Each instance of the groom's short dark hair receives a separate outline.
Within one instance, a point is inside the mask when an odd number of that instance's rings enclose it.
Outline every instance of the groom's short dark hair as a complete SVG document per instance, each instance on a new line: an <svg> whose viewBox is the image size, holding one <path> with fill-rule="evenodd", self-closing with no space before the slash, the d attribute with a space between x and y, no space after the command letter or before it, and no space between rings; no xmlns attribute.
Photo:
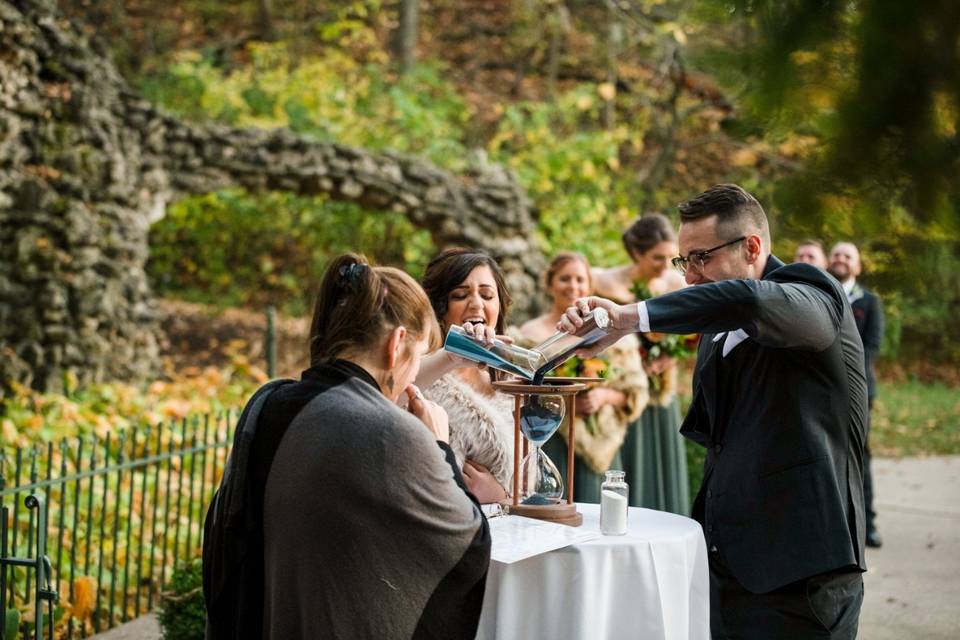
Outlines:
<svg viewBox="0 0 960 640"><path fill-rule="evenodd" d="M749 233L758 233L765 241L769 250L770 238L769 227L766 215L762 207L755 197L736 184L718 184L695 197L678 205L681 223L689 222L716 215L718 236L729 239Z"/></svg>

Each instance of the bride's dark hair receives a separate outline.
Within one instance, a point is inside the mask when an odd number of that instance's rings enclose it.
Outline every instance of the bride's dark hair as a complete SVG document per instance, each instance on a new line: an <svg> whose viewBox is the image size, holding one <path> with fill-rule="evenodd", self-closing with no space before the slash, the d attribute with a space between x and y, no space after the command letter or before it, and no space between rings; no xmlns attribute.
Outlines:
<svg viewBox="0 0 960 640"><path fill-rule="evenodd" d="M465 280L476 267L489 266L495 281L500 304L500 312L495 328L497 334L504 334L507 323L507 312L512 300L506 287L503 271L495 260L488 254L480 250L463 248L452 248L443 251L431 261L427 267L422 280L422 285L428 296L436 317L444 332L448 329L444 324L443 319L447 312L450 293Z"/></svg>

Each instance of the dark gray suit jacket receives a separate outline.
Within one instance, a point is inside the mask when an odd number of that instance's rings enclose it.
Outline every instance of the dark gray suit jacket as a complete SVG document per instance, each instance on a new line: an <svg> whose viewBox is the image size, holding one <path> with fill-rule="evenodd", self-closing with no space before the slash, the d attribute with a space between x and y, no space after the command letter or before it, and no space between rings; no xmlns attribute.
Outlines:
<svg viewBox="0 0 960 640"><path fill-rule="evenodd" d="M876 386L874 370L874 362L880 350L884 333L884 315L882 305L878 297L856 282L850 300L855 321L863 343L865 355L865 365L868 387L868 396L871 402L876 394Z"/></svg>
<svg viewBox="0 0 960 640"><path fill-rule="evenodd" d="M694 398L680 432L707 448L704 482L694 503L694 516L702 523L709 547L716 547L736 579L751 592L764 593L809 576L848 566L865 569L863 550L865 529L862 466L867 407L863 347L844 291L836 281L821 270L806 264L786 265L771 255L761 280L727 280L696 286L649 300L646 304L652 331L672 333L702 333L694 381ZM715 342L715 335L741 329L748 337L723 356L724 337Z"/></svg>

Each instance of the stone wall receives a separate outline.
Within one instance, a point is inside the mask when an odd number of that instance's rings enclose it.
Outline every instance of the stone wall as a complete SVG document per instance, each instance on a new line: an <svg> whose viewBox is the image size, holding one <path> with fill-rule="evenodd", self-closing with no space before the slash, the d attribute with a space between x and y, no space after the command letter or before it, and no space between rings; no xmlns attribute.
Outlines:
<svg viewBox="0 0 960 640"><path fill-rule="evenodd" d="M252 190L276 189L307 194L325 193L336 199L405 212L415 224L430 230L439 246L457 244L484 247L500 260L517 303L516 318L531 314L543 258L533 239L534 221L530 202L511 174L496 166L482 166L457 177L415 158L308 141L283 130L261 131L186 124L154 107L132 92L103 52L95 50L78 28L60 16L52 0L0 0L0 381L14 380L41 389L58 389L68 368L85 381L108 379L144 379L156 371L158 315L145 273L148 230L173 199L237 184Z"/></svg>

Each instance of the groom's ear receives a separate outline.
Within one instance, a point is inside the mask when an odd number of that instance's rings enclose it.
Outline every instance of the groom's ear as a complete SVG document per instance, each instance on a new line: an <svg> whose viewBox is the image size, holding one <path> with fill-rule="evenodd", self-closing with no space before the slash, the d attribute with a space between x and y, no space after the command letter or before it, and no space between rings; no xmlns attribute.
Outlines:
<svg viewBox="0 0 960 640"><path fill-rule="evenodd" d="M754 264L763 254L763 242L761 236L754 234L752 234L747 236L743 243L746 250L746 259L749 264Z"/></svg>

